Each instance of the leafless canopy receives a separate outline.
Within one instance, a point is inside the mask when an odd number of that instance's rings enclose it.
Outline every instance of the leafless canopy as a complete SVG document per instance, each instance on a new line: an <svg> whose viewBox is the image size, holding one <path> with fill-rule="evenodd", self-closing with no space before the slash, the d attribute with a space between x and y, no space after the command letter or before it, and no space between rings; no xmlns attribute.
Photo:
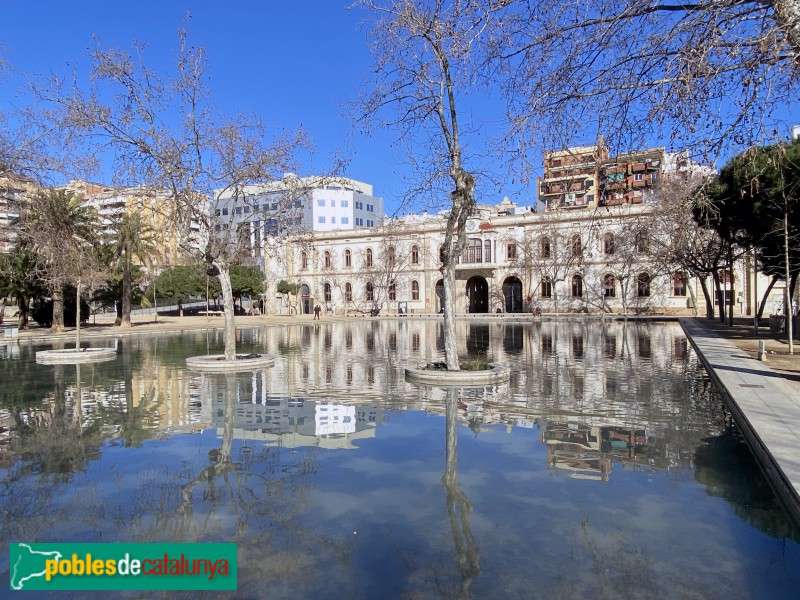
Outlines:
<svg viewBox="0 0 800 600"><path fill-rule="evenodd" d="M618 149L637 146L646 135L670 136L677 145L715 152L728 144L739 146L774 137L776 109L790 104L800 93L800 2L796 0L701 0L694 2L671 2L667 0L627 0L615 3L604 0L555 0L551 2L514 2L502 19L502 27L495 32L489 63L502 72L501 80L507 94L512 129L522 149L544 142L547 147L559 147L579 136L590 140L596 131L605 132Z"/></svg>

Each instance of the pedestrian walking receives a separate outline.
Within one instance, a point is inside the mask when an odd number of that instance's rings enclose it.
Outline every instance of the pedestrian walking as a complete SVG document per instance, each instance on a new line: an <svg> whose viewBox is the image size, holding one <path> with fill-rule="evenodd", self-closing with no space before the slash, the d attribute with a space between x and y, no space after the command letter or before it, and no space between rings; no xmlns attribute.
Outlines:
<svg viewBox="0 0 800 600"><path fill-rule="evenodd" d="M314 318L315 320L320 319L321 307L318 305L316 305L314 309Z"/></svg>

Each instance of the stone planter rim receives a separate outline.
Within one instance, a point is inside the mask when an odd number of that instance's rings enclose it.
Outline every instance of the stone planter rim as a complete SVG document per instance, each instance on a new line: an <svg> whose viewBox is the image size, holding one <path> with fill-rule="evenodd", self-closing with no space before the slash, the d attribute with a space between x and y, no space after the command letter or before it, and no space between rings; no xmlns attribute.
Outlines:
<svg viewBox="0 0 800 600"><path fill-rule="evenodd" d="M186 360L187 369L201 372L216 373L220 373L244 371L249 371L266 368L274 366L275 356L264 354L259 354L257 358L224 360L224 354L215 354L213 355L204 355L189 357ZM247 356L245 355L237 354L237 356Z"/></svg>
<svg viewBox="0 0 800 600"><path fill-rule="evenodd" d="M117 355L117 349L112 347L92 348L81 348L79 351L74 348L55 350L45 350L36 352L35 358L37 363L53 365L58 364L82 364L102 362L113 360Z"/></svg>
<svg viewBox="0 0 800 600"><path fill-rule="evenodd" d="M458 370L460 371L430 370L423 368L405 368L406 379L414 383L441 386L454 386L458 387L471 386L478 386L503 382L509 380L511 371L508 367L494 364L490 364L490 369L477 371Z"/></svg>

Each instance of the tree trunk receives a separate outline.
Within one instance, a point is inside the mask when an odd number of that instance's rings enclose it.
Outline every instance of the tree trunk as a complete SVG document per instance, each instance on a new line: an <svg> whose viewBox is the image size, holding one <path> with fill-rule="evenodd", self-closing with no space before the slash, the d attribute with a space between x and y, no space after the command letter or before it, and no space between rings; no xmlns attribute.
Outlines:
<svg viewBox="0 0 800 600"><path fill-rule="evenodd" d="M800 66L800 0L773 0L772 2L766 3L772 6L774 12L775 20L785 37L785 40L791 47L795 65Z"/></svg>
<svg viewBox="0 0 800 600"><path fill-rule="evenodd" d="M444 261L441 269L444 285L444 336L445 360L448 370L460 370L456 341L455 322L455 272L456 266L466 244L466 222L474 206L474 177L456 165L451 171L455 185L455 189L451 194L452 206L446 227L443 254Z"/></svg>
<svg viewBox="0 0 800 600"><path fill-rule="evenodd" d="M698 278L699 279L704 296L706 304L706 318L710 319L714 319L714 305L705 277Z"/></svg>
<svg viewBox="0 0 800 600"><path fill-rule="evenodd" d="M757 315L759 320L763 319L762 318L764 309L770 293L772 289L779 279L778 275L774 275L772 279L768 285L765 291L759 306Z"/></svg>
<svg viewBox="0 0 800 600"><path fill-rule="evenodd" d="M129 253L127 248L124 249L123 264L122 299L121 321L120 325L124 328L131 328L131 296L132 292L131 271L132 266Z"/></svg>
<svg viewBox="0 0 800 600"><path fill-rule="evenodd" d="M18 310L18 326L20 330L27 330L29 327L29 301L26 295L22 294L16 294L16 303Z"/></svg>
<svg viewBox="0 0 800 600"><path fill-rule="evenodd" d="M81 328L80 330L81 322L81 283L79 278L76 287L76 330L75 328L76 336L76 350L80 352L80 338Z"/></svg>
<svg viewBox="0 0 800 600"><path fill-rule="evenodd" d="M793 314L793 299L792 292L794 285L794 279L791 275L789 250L790 250L788 215L788 210L784 210L784 218L783 222L784 232L784 251L786 290L785 293L786 303L786 327L788 347L788 353L793 355L793 324L792 320ZM800 19L800 15L794 15L795 20ZM800 41L800 35L797 40Z"/></svg>
<svg viewBox="0 0 800 600"><path fill-rule="evenodd" d="M724 322L725 315L724 308L724 295L721 290L719 274L716 268L712 273L712 278L714 283L715 295L719 306L720 318L720 322Z"/></svg>
<svg viewBox="0 0 800 600"><path fill-rule="evenodd" d="M225 360L236 360L235 320L234 303L230 278L229 265L223 262L215 260L212 264L218 271L217 276L221 287L223 299L224 321L224 350Z"/></svg>
<svg viewBox="0 0 800 600"><path fill-rule="evenodd" d="M729 327L733 327L733 317L735 301L734 295L735 289L735 277L733 265L733 255L732 248L729 244L728 251L728 270L730 281L730 301L727 306L728 318L728 323Z"/></svg>
<svg viewBox="0 0 800 600"><path fill-rule="evenodd" d="M53 311L51 325L51 332L62 332L64 329L64 311L63 292L60 285L56 285L52 293Z"/></svg>
<svg viewBox="0 0 800 600"><path fill-rule="evenodd" d="M460 370L460 363L458 357L458 351L456 343L455 326L455 270L454 266L442 270L444 289L444 340L445 360L448 370Z"/></svg>

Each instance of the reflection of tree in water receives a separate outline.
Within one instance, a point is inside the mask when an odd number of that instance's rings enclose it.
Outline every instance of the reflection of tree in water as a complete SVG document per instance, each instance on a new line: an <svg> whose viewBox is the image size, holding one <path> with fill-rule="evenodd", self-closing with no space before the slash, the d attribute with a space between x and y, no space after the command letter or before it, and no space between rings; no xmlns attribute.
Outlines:
<svg viewBox="0 0 800 600"><path fill-rule="evenodd" d="M66 371L74 368L58 365L53 368L53 394L40 409L23 408L17 404L10 410L14 423L13 451L19 457L6 472L5 485L0 492L0 510L3 516L0 527L0 538L39 541L42 534L63 523L70 522L79 525L82 519L93 519L89 513L73 514L72 507L56 501L66 484L70 483L76 473L85 472L90 462L100 458L100 449L106 437L99 422L94 421L85 426L81 406L82 386L81 365L75 365L75 397L70 411L67 400Z"/></svg>
<svg viewBox="0 0 800 600"><path fill-rule="evenodd" d="M414 594L425 594L426 590L422 584L432 586L440 597L465 599L470 597L470 590L473 582L481 573L478 546L471 529L471 514L472 506L466 494L461 490L458 477L457 440L458 388L448 388L445 403L446 442L445 449L445 468L442 479L445 495L445 501L453 544L457 575L446 568L450 560L434 561L419 566L420 579L418 584L410 583L411 587L421 586L419 588L407 591L404 597L418 597ZM413 573L415 558L409 556L410 567Z"/></svg>
<svg viewBox="0 0 800 600"><path fill-rule="evenodd" d="M220 445L208 453L208 464L198 472L186 467L178 476L184 481L177 490L172 484L149 492L143 489L134 513L146 516L130 523L130 530L139 541L201 542L228 541L238 543L239 569L239 592L257 597L282 596L290 590L305 587L308 591L321 584L313 574L323 572L313 565L331 560L342 565L350 563L350 541L337 540L315 533L303 521L317 468L313 449L282 452L280 447L266 446L251 448L244 443L236 450L234 443L234 429L239 382L233 373L225 376L223 420Z"/></svg>
<svg viewBox="0 0 800 600"><path fill-rule="evenodd" d="M720 436L706 438L703 444L695 450L695 479L704 485L709 495L722 498L730 503L735 514L745 522L765 533L779 539L790 539L800 542L800 536L787 517L768 482L764 476L738 428L734 423L730 424Z"/></svg>
<svg viewBox="0 0 800 600"><path fill-rule="evenodd" d="M465 493L460 488L458 479L457 458L457 392L456 388L449 388L446 401L446 455L445 472L442 479L446 494L446 503L460 579L460 585L455 598L469 598L472 581L480 574L479 549L472 533L470 522L471 504Z"/></svg>

